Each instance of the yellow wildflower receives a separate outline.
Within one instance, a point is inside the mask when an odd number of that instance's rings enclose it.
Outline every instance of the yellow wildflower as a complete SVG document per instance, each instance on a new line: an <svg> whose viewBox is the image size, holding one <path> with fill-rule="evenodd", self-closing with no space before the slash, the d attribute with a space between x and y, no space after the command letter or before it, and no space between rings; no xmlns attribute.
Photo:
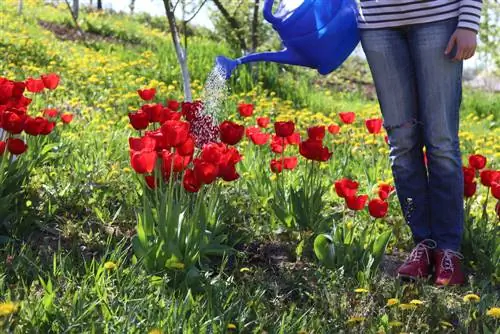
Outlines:
<svg viewBox="0 0 500 334"><path fill-rule="evenodd" d="M399 299L395 298L391 298L387 300L387 304L385 305L390 306L391 306L399 304Z"/></svg>
<svg viewBox="0 0 500 334"><path fill-rule="evenodd" d="M150 334L162 334L162 331L159 329L156 328L151 330L147 333Z"/></svg>
<svg viewBox="0 0 500 334"><path fill-rule="evenodd" d="M499 319L500 319L500 307L492 307L486 312L486 316L487 315L494 318Z"/></svg>
<svg viewBox="0 0 500 334"><path fill-rule="evenodd" d="M370 291L364 288L358 288L354 290L354 292L359 293L366 293Z"/></svg>
<svg viewBox="0 0 500 334"><path fill-rule="evenodd" d="M417 306L413 304L409 304L405 303L404 304L400 304L399 307L400 309L405 310L413 310L417 308Z"/></svg>
<svg viewBox="0 0 500 334"><path fill-rule="evenodd" d="M480 297L476 294L468 294L463 297L464 302L478 302L480 301Z"/></svg>
<svg viewBox="0 0 500 334"><path fill-rule="evenodd" d="M114 262L110 261L108 261L104 263L104 268L108 270L114 270L118 267L117 266Z"/></svg>
<svg viewBox="0 0 500 334"><path fill-rule="evenodd" d="M7 316L12 314L16 312L18 308L18 306L16 303L12 302L3 302L5 303L0 303L0 316Z"/></svg>
<svg viewBox="0 0 500 334"><path fill-rule="evenodd" d="M247 272L251 271L249 268L245 267L243 268L242 269L241 267L240 272Z"/></svg>
<svg viewBox="0 0 500 334"><path fill-rule="evenodd" d="M410 301L410 304L417 305L422 305L424 302L420 300L416 299L414 299Z"/></svg>
<svg viewBox="0 0 500 334"><path fill-rule="evenodd" d="M365 317L356 316L354 317L349 318L346 322L346 324L354 324L363 322L365 319Z"/></svg>
<svg viewBox="0 0 500 334"><path fill-rule="evenodd" d="M230 323L227 325L227 329L230 330L236 330L236 328L237 328L235 324Z"/></svg>

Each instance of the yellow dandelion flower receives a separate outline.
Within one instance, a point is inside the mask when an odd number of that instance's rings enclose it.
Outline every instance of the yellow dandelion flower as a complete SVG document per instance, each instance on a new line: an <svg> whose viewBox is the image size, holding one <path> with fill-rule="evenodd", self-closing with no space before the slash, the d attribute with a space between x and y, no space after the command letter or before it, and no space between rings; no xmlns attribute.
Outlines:
<svg viewBox="0 0 500 334"><path fill-rule="evenodd" d="M370 291L364 288L358 288L354 290L354 292L359 293L366 293Z"/></svg>
<svg viewBox="0 0 500 334"><path fill-rule="evenodd" d="M463 297L464 302L476 302L476 303L480 301L480 297L476 294L468 294Z"/></svg>
<svg viewBox="0 0 500 334"><path fill-rule="evenodd" d="M16 312L18 308L18 304L13 302L3 302L5 303L0 303L0 316L8 316Z"/></svg>
<svg viewBox="0 0 500 334"><path fill-rule="evenodd" d="M349 318L346 322L346 324L354 324L363 322L365 319L365 317L356 316L354 317Z"/></svg>
<svg viewBox="0 0 500 334"><path fill-rule="evenodd" d="M236 330L236 328L237 328L235 324L230 323L227 325L227 329L230 330Z"/></svg>
<svg viewBox="0 0 500 334"><path fill-rule="evenodd" d="M399 299L395 298L391 298L387 300L387 304L385 305L390 306L391 306L399 304Z"/></svg>
<svg viewBox="0 0 500 334"><path fill-rule="evenodd" d="M497 319L500 319L500 307L491 307L486 313L486 315Z"/></svg>
<svg viewBox="0 0 500 334"><path fill-rule="evenodd" d="M417 305L405 303L402 304L400 304L399 307L401 310L415 310L417 307Z"/></svg>
<svg viewBox="0 0 500 334"><path fill-rule="evenodd" d="M249 268L245 267L243 268L242 269L241 267L240 272L250 272L251 270Z"/></svg>
<svg viewBox="0 0 500 334"><path fill-rule="evenodd" d="M147 333L150 334L162 334L162 331L159 329L156 328L151 330Z"/></svg>
<svg viewBox="0 0 500 334"><path fill-rule="evenodd" d="M111 261L108 261L104 263L104 268L108 270L115 270L117 268L117 264Z"/></svg>
<svg viewBox="0 0 500 334"><path fill-rule="evenodd" d="M399 327L403 326L403 323L399 321L394 320L394 321L389 322L388 325L391 327Z"/></svg>
<svg viewBox="0 0 500 334"><path fill-rule="evenodd" d="M410 301L410 304L416 305L420 305L424 304L424 302L420 300L416 299L414 299Z"/></svg>

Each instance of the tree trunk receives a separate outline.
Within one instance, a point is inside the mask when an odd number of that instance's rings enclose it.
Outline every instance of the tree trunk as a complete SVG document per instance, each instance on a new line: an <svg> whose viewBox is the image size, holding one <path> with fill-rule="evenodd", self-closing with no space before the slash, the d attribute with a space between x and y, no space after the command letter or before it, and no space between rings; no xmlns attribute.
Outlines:
<svg viewBox="0 0 500 334"><path fill-rule="evenodd" d="M132 15L134 14L135 6L135 0L131 0L129 7L130 9L130 14Z"/></svg>
<svg viewBox="0 0 500 334"><path fill-rule="evenodd" d="M76 21L78 19L79 13L79 0L73 0L73 15Z"/></svg>
<svg viewBox="0 0 500 334"><path fill-rule="evenodd" d="M18 0L18 7L17 9L18 15L21 15L23 10L23 0Z"/></svg>
<svg viewBox="0 0 500 334"><path fill-rule="evenodd" d="M219 0L213 0L214 3L223 16L228 22L230 25L232 29L236 31L236 37L238 40L243 53L244 53L248 50L244 37L241 36L241 27L238 21L233 17L232 17L226 9Z"/></svg>
<svg viewBox="0 0 500 334"><path fill-rule="evenodd" d="M255 0L254 10L253 13L252 28L251 32L252 36L251 39L252 41L251 52L256 52L256 50L258 46L258 36L259 18L260 0Z"/></svg>
<svg viewBox="0 0 500 334"><path fill-rule="evenodd" d="M192 101L192 96L190 84L190 77L188 68L187 63L187 58L184 50L181 45L175 17L171 4L171 0L163 0L166 12L168 22L170 30L176 53L177 57L181 70L183 81L184 96L184 100L190 102Z"/></svg>
<svg viewBox="0 0 500 334"><path fill-rule="evenodd" d="M97 8L98 10L102 10L102 0L97 0Z"/></svg>

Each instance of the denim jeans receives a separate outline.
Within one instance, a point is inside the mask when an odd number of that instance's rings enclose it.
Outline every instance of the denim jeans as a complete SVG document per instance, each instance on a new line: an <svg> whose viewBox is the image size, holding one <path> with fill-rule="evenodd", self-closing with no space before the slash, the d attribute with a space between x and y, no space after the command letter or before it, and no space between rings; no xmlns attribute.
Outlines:
<svg viewBox="0 0 500 334"><path fill-rule="evenodd" d="M387 133L390 149L390 161L398 198L406 221L410 226L415 243L431 237L437 242L438 248L458 251L461 242L464 220L462 162L458 136L459 124L459 112L462 96L462 62L453 62L444 52L448 42L457 25L457 18L442 21L392 28L361 30L361 43L367 58L373 78ZM423 147L426 151L427 164L424 163Z"/></svg>

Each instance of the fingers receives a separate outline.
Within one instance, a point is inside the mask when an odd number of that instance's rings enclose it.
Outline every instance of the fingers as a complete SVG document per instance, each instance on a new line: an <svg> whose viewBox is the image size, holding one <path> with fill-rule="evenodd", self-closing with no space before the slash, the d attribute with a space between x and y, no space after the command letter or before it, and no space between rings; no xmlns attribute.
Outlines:
<svg viewBox="0 0 500 334"><path fill-rule="evenodd" d="M469 59L474 55L476 47L474 46L467 46L465 47L458 44L456 56L451 59L454 61L459 61Z"/></svg>
<svg viewBox="0 0 500 334"><path fill-rule="evenodd" d="M448 55L450 53L457 41L457 38L455 32L451 37L449 41L445 50L445 55Z"/></svg>

